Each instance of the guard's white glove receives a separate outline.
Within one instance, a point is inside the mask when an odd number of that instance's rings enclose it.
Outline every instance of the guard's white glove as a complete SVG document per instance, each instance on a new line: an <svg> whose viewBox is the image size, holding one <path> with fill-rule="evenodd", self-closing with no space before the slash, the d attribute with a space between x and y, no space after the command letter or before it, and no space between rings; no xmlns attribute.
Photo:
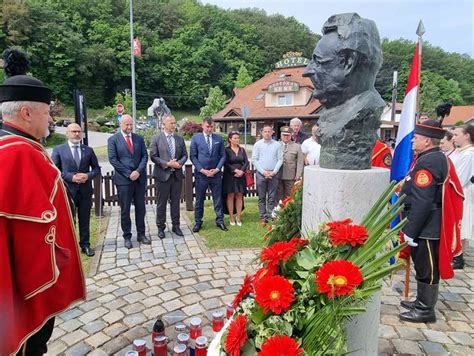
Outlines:
<svg viewBox="0 0 474 356"><path fill-rule="evenodd" d="M418 245L418 244L414 242L414 239L410 237L405 234L404 235L404 241L407 242L408 245L412 247L417 247Z"/></svg>

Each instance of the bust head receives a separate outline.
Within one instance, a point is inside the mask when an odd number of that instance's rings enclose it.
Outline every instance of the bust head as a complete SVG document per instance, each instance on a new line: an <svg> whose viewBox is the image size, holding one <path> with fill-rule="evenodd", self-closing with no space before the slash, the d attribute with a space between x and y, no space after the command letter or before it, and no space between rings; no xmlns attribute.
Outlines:
<svg viewBox="0 0 474 356"><path fill-rule="evenodd" d="M382 54L377 27L373 21L362 18L357 13L345 13L331 16L324 25L322 30L323 36L316 46L313 53L312 58L305 70L304 76L311 78L314 86L313 96L327 107L336 106L361 93L368 90L374 90L375 77L382 63Z"/></svg>

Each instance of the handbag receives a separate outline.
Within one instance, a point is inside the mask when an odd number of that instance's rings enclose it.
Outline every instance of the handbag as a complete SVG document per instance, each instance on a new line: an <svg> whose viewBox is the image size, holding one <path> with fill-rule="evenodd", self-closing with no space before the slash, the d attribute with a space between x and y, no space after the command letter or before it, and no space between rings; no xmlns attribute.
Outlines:
<svg viewBox="0 0 474 356"><path fill-rule="evenodd" d="M254 184L254 175L252 170L246 170L245 172L245 176L246 186L249 187L253 186Z"/></svg>

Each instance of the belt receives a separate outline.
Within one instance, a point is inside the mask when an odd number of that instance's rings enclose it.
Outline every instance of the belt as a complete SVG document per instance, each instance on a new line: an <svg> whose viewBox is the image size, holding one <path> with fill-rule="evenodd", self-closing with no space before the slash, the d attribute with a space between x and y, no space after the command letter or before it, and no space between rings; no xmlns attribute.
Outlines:
<svg viewBox="0 0 474 356"><path fill-rule="evenodd" d="M434 203L432 204L431 205L431 209L430 209L431 211L438 210L442 208L442 204L440 203ZM409 211L411 209L411 205L406 205L404 208L405 211Z"/></svg>

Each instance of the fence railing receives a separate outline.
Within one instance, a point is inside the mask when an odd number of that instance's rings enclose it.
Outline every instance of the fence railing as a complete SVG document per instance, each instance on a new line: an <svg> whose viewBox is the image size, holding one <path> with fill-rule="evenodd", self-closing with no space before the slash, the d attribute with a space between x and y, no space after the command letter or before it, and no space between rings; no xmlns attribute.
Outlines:
<svg viewBox="0 0 474 356"><path fill-rule="evenodd" d="M107 173L103 176L99 176L95 178L93 183L94 189L93 198L95 213L98 217L101 213L103 205L112 206L119 205L118 194L115 186L113 183L113 173ZM182 183L181 202L185 202L186 210L191 211L194 209L195 188L194 167L188 162L184 167L184 172L185 178ZM153 170L153 164L148 164L147 171L145 202L147 204L155 204L157 199L155 179L152 174ZM257 192L255 184L247 188L247 196L256 196ZM211 194L209 190L206 194L206 198L210 200ZM250 165L251 170L255 174L253 167Z"/></svg>

